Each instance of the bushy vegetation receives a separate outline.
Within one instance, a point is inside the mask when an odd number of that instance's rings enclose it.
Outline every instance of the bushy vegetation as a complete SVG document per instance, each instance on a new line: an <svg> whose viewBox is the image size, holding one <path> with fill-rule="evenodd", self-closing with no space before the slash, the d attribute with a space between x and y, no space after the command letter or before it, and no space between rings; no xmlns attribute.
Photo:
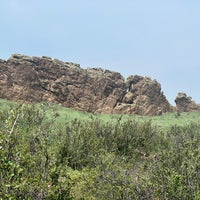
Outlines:
<svg viewBox="0 0 200 200"><path fill-rule="evenodd" d="M66 118L62 112L55 107L50 113L46 106L14 105L7 109L3 109L0 114L0 199L75 199L79 200L88 199L96 199L103 200L112 199L116 200L149 199L200 199L200 125L198 122L181 125L172 125L167 128L161 128L150 120L139 120L133 117L125 119L121 116L113 116L114 119L106 121L88 113L85 120L73 117L69 118L67 112L65 112Z"/></svg>

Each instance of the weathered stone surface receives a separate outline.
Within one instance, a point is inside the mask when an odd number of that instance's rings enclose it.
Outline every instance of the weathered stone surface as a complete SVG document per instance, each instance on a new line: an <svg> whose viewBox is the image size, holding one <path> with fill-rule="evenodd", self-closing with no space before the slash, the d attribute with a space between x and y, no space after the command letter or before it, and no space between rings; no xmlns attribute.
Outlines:
<svg viewBox="0 0 200 200"><path fill-rule="evenodd" d="M162 113L166 112L171 111L171 107L166 98L161 91L161 87L160 85L156 80L152 80L148 77L144 77L136 75L134 76L130 76L128 77L126 82L127 92L124 96L122 103L118 104L115 109L117 111L123 112L128 114L135 113L141 115L159 115ZM129 104L129 106L126 105Z"/></svg>
<svg viewBox="0 0 200 200"><path fill-rule="evenodd" d="M177 112L183 112L196 111L200 111L200 104L197 104L194 100L193 102L192 97L187 96L186 93L184 93L180 92L180 94L179 92L175 100Z"/></svg>
<svg viewBox="0 0 200 200"><path fill-rule="evenodd" d="M120 113L148 115L158 115L164 112L171 111L171 107L162 92L160 84L156 80L152 80L147 77L137 76L137 75L128 77L127 80L119 73L97 68L82 69L79 64L61 61L57 59L52 59L45 56L41 57L32 57L18 54L14 54L6 61L0 59L0 98L17 101L28 102L36 102L47 101L61 104L65 106L84 111L100 113Z"/></svg>

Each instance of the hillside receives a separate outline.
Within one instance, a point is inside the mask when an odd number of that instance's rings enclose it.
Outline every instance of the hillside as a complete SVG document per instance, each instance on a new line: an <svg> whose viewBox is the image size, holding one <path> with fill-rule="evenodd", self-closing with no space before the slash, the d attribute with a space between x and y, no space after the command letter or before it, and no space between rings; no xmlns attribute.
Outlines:
<svg viewBox="0 0 200 200"><path fill-rule="evenodd" d="M44 102L40 102L42 103L37 103L33 105L25 104L23 105L27 106L32 107L41 111L45 113L45 121L48 122L50 121L52 124L52 126L59 124L64 124L76 120L85 121L85 122L94 120L98 120L104 123L111 123L116 124L118 121L125 122L134 120L141 123L151 121L152 125L153 125L163 130L165 130L174 126L183 126L187 125L191 123L199 123L200 116L200 112L183 112L178 114L171 112L165 113L159 116L144 116L133 114L129 115L123 114L124 115L118 114L96 114L80 111L75 110L70 108L64 107L61 105L50 103ZM9 112L9 110L15 109L21 106L21 104L14 102L6 100L0 99L0 110L4 112Z"/></svg>

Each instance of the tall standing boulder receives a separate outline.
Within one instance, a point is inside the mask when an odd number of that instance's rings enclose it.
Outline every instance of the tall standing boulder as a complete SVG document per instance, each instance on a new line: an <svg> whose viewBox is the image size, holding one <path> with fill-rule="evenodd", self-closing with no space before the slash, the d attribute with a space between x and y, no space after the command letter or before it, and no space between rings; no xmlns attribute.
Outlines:
<svg viewBox="0 0 200 200"><path fill-rule="evenodd" d="M192 101L192 97L186 95L186 93L181 92L179 93L178 94L175 100L176 106L177 113L178 112L185 112L196 111L200 111L200 104L197 104L193 99Z"/></svg>

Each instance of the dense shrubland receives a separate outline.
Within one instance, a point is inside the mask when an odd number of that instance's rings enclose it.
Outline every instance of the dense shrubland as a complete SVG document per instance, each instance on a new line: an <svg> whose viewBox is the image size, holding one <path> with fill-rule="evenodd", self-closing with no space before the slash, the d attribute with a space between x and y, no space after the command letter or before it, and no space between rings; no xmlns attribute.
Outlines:
<svg viewBox="0 0 200 200"><path fill-rule="evenodd" d="M59 123L56 119L57 115L47 116L45 109L39 108L32 106L22 105L20 106L15 106L8 111L4 110L0 113L0 199L98 199L102 200L111 199L117 200L126 199L195 199L200 199L200 124L196 123L183 126L174 126L165 130L155 126L150 121L140 122L136 120L129 120L123 121L119 118L115 123L111 122L107 122L92 117L86 120L82 120L76 119Z"/></svg>

